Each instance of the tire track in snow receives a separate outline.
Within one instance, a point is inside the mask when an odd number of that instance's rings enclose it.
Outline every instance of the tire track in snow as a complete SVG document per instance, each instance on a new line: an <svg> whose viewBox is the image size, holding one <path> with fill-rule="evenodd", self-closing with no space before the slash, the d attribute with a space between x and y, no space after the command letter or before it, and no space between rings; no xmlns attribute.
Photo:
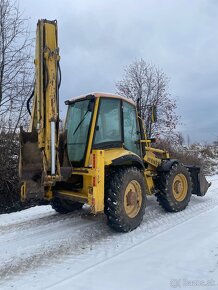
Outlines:
<svg viewBox="0 0 218 290"><path fill-rule="evenodd" d="M153 208L152 213L157 213L156 217L151 222L150 218L147 222L148 227L147 229L150 234L147 238L141 240L141 241L133 243L133 245L128 246L123 249L118 251L119 252L114 251L112 255L97 262L92 264L92 265L85 268L59 281L44 288L45 289L50 289L54 286L61 286L62 283L68 280L75 278L92 269L99 266L99 265L103 264L117 256L122 254L126 252L135 247L137 247L143 243L147 242L163 233L168 231L177 226L186 222L191 219L201 215L206 211L218 207L218 194L215 199L211 199L206 202L201 203L201 199L196 198L190 202L195 204L190 206L184 211L172 214L173 213L168 213L164 212L166 217L162 219L162 223L163 229L154 227L159 225L159 227L161 223L159 223L161 214L157 214L158 210L154 204L154 200L150 201ZM171 215L179 216L179 219L173 223L169 227L169 221L172 221ZM140 227L144 233L146 230L144 226L141 226L133 232L129 233L130 235L136 231L140 231ZM213 189L218 189L217 187Z"/></svg>
<svg viewBox="0 0 218 290"><path fill-rule="evenodd" d="M83 269L74 274L67 277L44 288L42 289L51 289L55 286L61 286L62 283L68 281L72 280L77 277L90 270L92 270L100 265L105 264L109 261L118 256L123 254L128 251L139 246L144 243L148 242L153 239L172 229L177 226L185 223L191 219L196 217L199 216L204 213L204 211L196 215L191 217L172 226L155 234L152 235L146 239L139 242L123 250L118 252L118 253L112 255L108 258L107 259L103 259L100 261L96 263L94 263L90 266L86 267ZM218 204L211 208L209 210L215 208L213 207L218 207ZM218 265L214 266L217 267L217 266Z"/></svg>
<svg viewBox="0 0 218 290"><path fill-rule="evenodd" d="M56 211L51 211L50 215L47 215L43 217L37 217L37 216L33 219L21 221L16 222L15 220L14 223L4 225L0 225L0 235L5 233L20 229L19 230L29 229L36 226L48 225L52 223L57 223L63 222L68 219L71 219L77 217L86 216L90 213L88 209L84 209L81 211L77 211L65 215L61 215L55 212Z"/></svg>
<svg viewBox="0 0 218 290"><path fill-rule="evenodd" d="M98 246L103 244L106 250L103 256L105 260L111 259L113 256L123 252L159 234L200 214L205 211L213 208L218 205L218 199L217 188L213 187L209 191L207 196L203 199L193 196L189 205L186 210L178 213L167 213L161 209L153 197L148 199L148 206L141 226L134 231L127 234L119 234L114 232L106 226L104 215L96 217L88 216L86 222L78 220L78 215L74 220L72 214L64 219L63 216L55 215L55 222L46 221L48 217L39 221L30 222L29 226L24 226L21 230L19 222L16 235L17 239L14 242L14 247L20 241L22 246L22 238L29 234L31 239L31 234L27 231L37 231L36 240L37 242L37 235L43 241L43 235L48 231L45 241L41 242L27 255L19 255L19 248L17 254L5 261L0 261L0 281L7 280L14 276L23 274L32 269L36 269L41 265L46 265L47 267L64 259L80 257L89 257L93 255L91 249L98 249ZM98 260L98 264L94 263L80 272L72 274L73 277L103 262L102 260L94 257L93 261ZM52 241L51 239L54 231L58 232L57 238ZM15 224L12 231L17 230ZM0 247L0 257L2 249Z"/></svg>
<svg viewBox="0 0 218 290"><path fill-rule="evenodd" d="M49 242L44 244L44 246L41 245L39 248L33 250L33 252L29 255L19 256L18 258L14 257L6 261L4 261L0 267L0 282L4 279L8 280L12 276L20 274L27 272L30 268L34 268L45 263L49 261L57 261L60 256L66 256L73 253L72 251L79 253L86 248L91 245L92 241L92 237L100 239L101 237L100 232L95 233L94 228L96 228L95 224L99 222L95 221L97 222L92 223L93 231L93 235L86 231L86 229L90 228L90 223L86 223L82 225L78 226L77 230L74 231L74 235L70 236L67 238L65 237L58 240L58 243L52 244ZM83 230L84 234L81 234L81 230ZM81 235L82 237L82 243L81 240Z"/></svg>

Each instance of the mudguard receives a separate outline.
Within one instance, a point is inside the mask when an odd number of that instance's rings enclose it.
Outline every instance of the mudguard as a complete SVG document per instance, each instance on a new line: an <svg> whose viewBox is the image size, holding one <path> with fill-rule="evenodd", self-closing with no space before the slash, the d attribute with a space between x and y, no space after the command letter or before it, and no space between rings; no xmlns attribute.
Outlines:
<svg viewBox="0 0 218 290"><path fill-rule="evenodd" d="M162 162L163 163L159 166L158 166L156 170L158 171L156 172L166 172L170 171L171 167L175 164L177 163L178 164L180 163L179 160L175 159L163 159Z"/></svg>

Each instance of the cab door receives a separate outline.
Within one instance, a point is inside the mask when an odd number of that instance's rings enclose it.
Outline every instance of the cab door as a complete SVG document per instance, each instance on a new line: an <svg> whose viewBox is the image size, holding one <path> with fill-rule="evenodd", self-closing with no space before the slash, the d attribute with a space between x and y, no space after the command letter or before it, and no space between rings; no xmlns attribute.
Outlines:
<svg viewBox="0 0 218 290"><path fill-rule="evenodd" d="M123 120L124 140L124 144L125 148L140 156L141 157L142 155L141 150L140 139L141 139L139 126L137 118L136 110L135 106L125 101L123 101Z"/></svg>

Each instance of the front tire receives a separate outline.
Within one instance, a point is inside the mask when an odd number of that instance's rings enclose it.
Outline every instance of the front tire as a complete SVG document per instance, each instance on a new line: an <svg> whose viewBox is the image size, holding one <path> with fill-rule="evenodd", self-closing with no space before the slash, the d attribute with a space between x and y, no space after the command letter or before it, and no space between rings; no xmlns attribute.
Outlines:
<svg viewBox="0 0 218 290"><path fill-rule="evenodd" d="M168 172L162 172L157 180L157 186L159 191L156 195L157 199L159 203L166 211L171 212L176 212L181 211L185 209L189 203L192 191L192 183L190 174L187 168L181 164L175 163Z"/></svg>
<svg viewBox="0 0 218 290"><path fill-rule="evenodd" d="M108 225L115 230L121 232L126 232L131 231L138 227L142 221L145 210L146 191L145 186L144 178L140 170L134 167L128 168L121 168L115 169L113 173L108 176L109 179L106 184L105 201L105 212L108 221Z"/></svg>
<svg viewBox="0 0 218 290"><path fill-rule="evenodd" d="M69 200L61 199L56 197L51 200L51 205L53 209L57 212L61 214L66 214L72 212L76 210L78 210L82 209L83 205L83 203L75 202Z"/></svg>

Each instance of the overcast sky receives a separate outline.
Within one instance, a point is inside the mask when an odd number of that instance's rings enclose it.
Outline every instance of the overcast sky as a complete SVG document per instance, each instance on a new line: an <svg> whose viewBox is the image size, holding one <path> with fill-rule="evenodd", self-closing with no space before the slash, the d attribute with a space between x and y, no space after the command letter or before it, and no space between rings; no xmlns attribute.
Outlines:
<svg viewBox="0 0 218 290"><path fill-rule="evenodd" d="M122 79L123 67L136 59L142 58L164 70L170 79L169 91L178 104L178 113L181 117L182 124L179 128L186 140L189 134L191 142L197 141L206 142L217 140L218 136L218 8L218 0L73 0L19 0L20 10L24 12L24 16L30 18L31 30L35 33L36 24L38 19L46 18L50 20L57 19L59 28L59 42L62 72L61 100L62 115L65 111L64 101L70 97L94 91L115 92L115 82Z"/></svg>

